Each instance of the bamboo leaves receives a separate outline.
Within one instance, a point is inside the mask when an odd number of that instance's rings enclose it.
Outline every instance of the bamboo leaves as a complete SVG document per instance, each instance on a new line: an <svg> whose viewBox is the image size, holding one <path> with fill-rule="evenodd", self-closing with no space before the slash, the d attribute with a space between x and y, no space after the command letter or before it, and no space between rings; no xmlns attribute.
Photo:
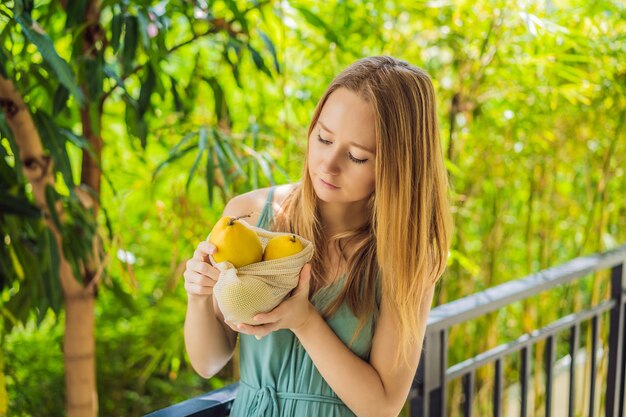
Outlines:
<svg viewBox="0 0 626 417"><path fill-rule="evenodd" d="M24 217L35 219L40 218L41 214L40 210L29 201L21 197L17 197L7 191L9 190L0 189L0 212L6 214L18 215Z"/></svg>
<svg viewBox="0 0 626 417"><path fill-rule="evenodd" d="M54 123L42 110L33 114L33 119L41 137L44 146L50 153L55 167L62 175L67 187L72 188L75 184L73 177L71 164L69 158L65 145L66 141L64 136L60 133L57 127Z"/></svg>
<svg viewBox="0 0 626 417"><path fill-rule="evenodd" d="M14 18L19 24L26 38L36 46L45 61L57 76L60 83L64 85L72 94L80 104L84 99L82 92L76 83L71 69L67 62L59 56L54 46L52 41L43 31L39 26L28 17L23 15L18 15Z"/></svg>
<svg viewBox="0 0 626 417"><path fill-rule="evenodd" d="M65 27L70 28L80 26L83 22L85 14L89 1L87 0L73 0L67 2L66 19L66 23Z"/></svg>
<svg viewBox="0 0 626 417"><path fill-rule="evenodd" d="M199 130L198 135L199 139L198 144L198 150L194 161L189 172L189 173L185 188L188 191L191 181L196 171L200 161L207 148L207 140L208 142L207 131L204 127Z"/></svg>
<svg viewBox="0 0 626 417"><path fill-rule="evenodd" d="M265 65L265 61L261 55L257 50L253 48L251 44L247 44L247 47L251 54L254 63L256 67L268 76L268 77L273 78L272 74L268 67Z"/></svg>
<svg viewBox="0 0 626 417"><path fill-rule="evenodd" d="M327 40L334 43L339 46L343 45L342 44L337 34L332 30L330 26L325 23L319 16L310 10L304 7L300 6L292 6L297 10L298 10L305 20L314 26L322 30Z"/></svg>
<svg viewBox="0 0 626 417"><path fill-rule="evenodd" d="M122 29L124 16L121 14L115 14L112 19L111 24L111 34L110 43L114 53L118 52L120 45Z"/></svg>
<svg viewBox="0 0 626 417"><path fill-rule="evenodd" d="M4 51L2 47L2 45L0 45L0 75L1 75L6 78L7 76L6 65L8 61L8 58Z"/></svg>
<svg viewBox="0 0 626 417"><path fill-rule="evenodd" d="M155 88L156 84L156 76L155 71L152 65L148 65L146 69L145 77L143 81L141 86L139 98L137 102L137 110L139 118L143 118L150 105L150 97Z"/></svg>
<svg viewBox="0 0 626 417"><path fill-rule="evenodd" d="M214 100L214 110L218 121L224 121L229 123L230 119L230 113L226 99L226 96L221 86L216 77L204 77L204 80L208 83L211 88L213 92Z"/></svg>
<svg viewBox="0 0 626 417"><path fill-rule="evenodd" d="M125 33L122 54L122 65L124 74L128 74L132 71L138 44L138 21L136 16L131 15L127 15L124 19Z"/></svg>
<svg viewBox="0 0 626 417"><path fill-rule="evenodd" d="M155 169L152 176L154 182L164 168L173 163L180 160L190 153L195 152L195 156L188 173L185 187L188 192L194 177L203 165L202 160L206 157L204 177L206 181L208 201L212 205L214 201L214 189L218 187L224 194L229 195L237 188L244 184L246 189L259 184L259 170L271 184L275 183L273 171L278 171L285 175L287 175L266 152L258 152L246 145L239 139L226 135L218 129L210 126L202 126L196 131L187 134L171 149L167 156ZM249 171L253 173L252 177L248 176Z"/></svg>
<svg viewBox="0 0 626 417"><path fill-rule="evenodd" d="M270 53L272 57L275 71L278 73L281 73L280 63L279 62L276 49L273 42L271 40L261 29L256 29L263 42L265 46Z"/></svg>

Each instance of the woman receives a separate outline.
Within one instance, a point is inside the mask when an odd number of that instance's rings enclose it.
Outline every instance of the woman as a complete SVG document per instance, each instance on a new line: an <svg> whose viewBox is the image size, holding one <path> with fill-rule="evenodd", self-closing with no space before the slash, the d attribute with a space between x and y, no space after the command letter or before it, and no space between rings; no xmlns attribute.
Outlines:
<svg viewBox="0 0 626 417"><path fill-rule="evenodd" d="M211 294L220 272L208 262L208 255L219 249L205 242L199 244L184 274L189 299L184 331L187 350L194 369L207 379L219 371L233 355L237 334L240 334L240 388L230 416L396 416L404 405L417 367L435 285L445 269L452 226L447 198L448 183L439 138L433 86L428 76L420 69L388 56L361 58L337 76L318 103L310 125L306 158L300 183L256 190L234 198L224 208L225 217L254 212L251 224L279 231L292 231L315 243L315 256L301 271L298 287L273 311L257 315L255 326L225 322Z"/></svg>

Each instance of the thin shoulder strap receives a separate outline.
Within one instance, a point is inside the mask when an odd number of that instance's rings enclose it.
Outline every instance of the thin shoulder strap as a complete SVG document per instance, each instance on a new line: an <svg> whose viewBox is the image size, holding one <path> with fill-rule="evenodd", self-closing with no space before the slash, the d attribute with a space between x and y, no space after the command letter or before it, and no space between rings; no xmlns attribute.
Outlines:
<svg viewBox="0 0 626 417"><path fill-rule="evenodd" d="M259 216L257 223L257 227L262 228L266 228L269 224L273 217L273 197L275 190L275 186L270 188L270 189L265 203Z"/></svg>

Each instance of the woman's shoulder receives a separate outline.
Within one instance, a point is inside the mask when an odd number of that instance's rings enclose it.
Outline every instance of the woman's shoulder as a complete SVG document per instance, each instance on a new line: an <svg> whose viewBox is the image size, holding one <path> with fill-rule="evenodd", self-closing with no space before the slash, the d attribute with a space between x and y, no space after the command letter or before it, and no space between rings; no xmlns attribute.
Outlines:
<svg viewBox="0 0 626 417"><path fill-rule="evenodd" d="M280 205L293 190L297 184L284 184L281 185L256 189L239 195L234 197L227 203L223 214L226 216L237 216L250 215L250 217L245 219L248 224L256 224L258 220L263 208L267 201L270 191L274 188L274 194L271 203Z"/></svg>

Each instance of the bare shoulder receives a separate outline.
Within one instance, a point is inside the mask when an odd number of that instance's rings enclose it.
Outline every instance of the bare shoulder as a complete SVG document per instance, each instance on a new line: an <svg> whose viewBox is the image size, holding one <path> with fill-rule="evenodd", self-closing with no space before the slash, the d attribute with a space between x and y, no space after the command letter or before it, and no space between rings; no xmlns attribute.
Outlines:
<svg viewBox="0 0 626 417"><path fill-rule="evenodd" d="M248 224L256 225L264 205L268 197L271 187L267 187L250 191L232 198L225 206L223 216L237 216L250 215L250 217L245 219ZM294 188L296 184L284 184L276 187L273 198L274 209L278 207Z"/></svg>
<svg viewBox="0 0 626 417"><path fill-rule="evenodd" d="M274 196L273 200L276 209L279 209L282 204L285 200L295 189L297 186L296 182L295 183L287 184L281 185L276 187Z"/></svg>

